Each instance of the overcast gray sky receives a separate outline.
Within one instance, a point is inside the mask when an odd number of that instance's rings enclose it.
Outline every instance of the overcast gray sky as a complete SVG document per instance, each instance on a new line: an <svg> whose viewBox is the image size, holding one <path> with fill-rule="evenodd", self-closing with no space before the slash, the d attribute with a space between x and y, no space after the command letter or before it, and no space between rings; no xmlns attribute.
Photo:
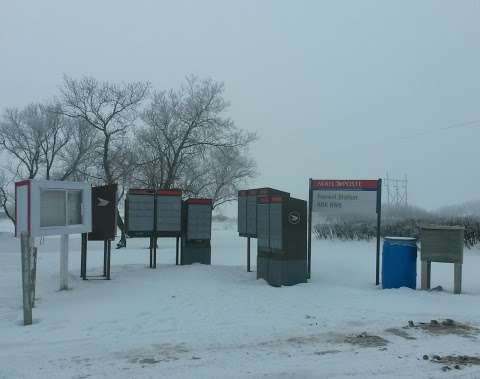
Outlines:
<svg viewBox="0 0 480 379"><path fill-rule="evenodd" d="M260 175L252 185L277 187L303 198L307 197L308 177L363 179L383 177L387 171L393 176L408 175L410 202L429 208L480 198L479 140L480 134L480 1L474 1L239 1L88 1L44 0L40 1L0 0L0 107L17 106L48 98L55 94L64 73L73 76L86 74L109 80L147 80L160 89L178 86L186 74L193 73L225 82L227 98L231 101L230 115L239 127L258 132L259 140L250 151L258 163Z"/></svg>

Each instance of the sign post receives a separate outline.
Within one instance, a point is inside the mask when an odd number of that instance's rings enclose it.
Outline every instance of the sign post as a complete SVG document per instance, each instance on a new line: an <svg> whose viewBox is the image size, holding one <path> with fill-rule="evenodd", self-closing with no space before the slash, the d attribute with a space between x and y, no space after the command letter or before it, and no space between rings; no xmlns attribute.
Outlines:
<svg viewBox="0 0 480 379"><path fill-rule="evenodd" d="M381 187L382 183L381 179L375 180L317 180L309 179L309 216L308 239L308 269L309 277L311 274L311 249L312 227L317 223L346 219L354 220L370 218L376 213L377 238L376 241L376 275L375 284L379 285L380 259L380 239L381 217Z"/></svg>

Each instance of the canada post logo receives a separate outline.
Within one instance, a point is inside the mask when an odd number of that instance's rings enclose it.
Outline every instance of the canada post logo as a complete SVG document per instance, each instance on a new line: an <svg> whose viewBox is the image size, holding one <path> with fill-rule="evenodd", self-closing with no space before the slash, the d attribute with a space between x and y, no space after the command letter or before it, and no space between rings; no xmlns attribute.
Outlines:
<svg viewBox="0 0 480 379"><path fill-rule="evenodd" d="M300 213L297 211L290 211L288 214L288 222L293 225L295 225L300 223L301 219Z"/></svg>

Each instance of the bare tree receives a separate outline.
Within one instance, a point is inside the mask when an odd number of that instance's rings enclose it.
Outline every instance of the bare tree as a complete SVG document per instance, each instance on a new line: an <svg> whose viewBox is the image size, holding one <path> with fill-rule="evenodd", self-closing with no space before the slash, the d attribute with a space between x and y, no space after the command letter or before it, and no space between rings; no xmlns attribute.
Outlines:
<svg viewBox="0 0 480 379"><path fill-rule="evenodd" d="M147 183L155 182L162 188L182 187L188 193L209 195L219 202L224 202L232 199L227 190L243 179L250 177L255 173L253 162L242 155L247 147L256 139L255 134L245 132L237 128L232 120L225 115L229 104L224 98L224 84L209 79L201 80L194 76L189 76L179 90L161 91L154 94L152 102L146 109L142 118L147 126L137 137L148 159L141 170L143 181ZM235 176L226 171L232 169L235 164ZM237 154L236 163L231 159L223 159L227 157L232 158ZM218 165L223 165L223 173ZM244 165L241 170L239 165ZM215 163L210 159L216 159Z"/></svg>
<svg viewBox="0 0 480 379"><path fill-rule="evenodd" d="M22 110L14 108L9 108L5 110L2 121L0 123L0 143L8 154L15 159L11 164L11 168L15 173L19 177L31 179L35 178L41 166L42 156L42 144L44 129L41 111L38 104L31 104Z"/></svg>
<svg viewBox="0 0 480 379"><path fill-rule="evenodd" d="M122 170L116 170L119 155L128 132L134 124L138 114L138 108L147 95L150 84L141 82L116 84L107 82L101 82L91 77L83 77L79 79L73 79L65 76L61 90L63 101L63 113L70 117L83 120L95 131L99 133L101 146L96 167L101 168L104 183L111 184L122 180ZM126 245L123 221L117 209L117 215L118 225L122 232L122 236L119 245Z"/></svg>
<svg viewBox="0 0 480 379"><path fill-rule="evenodd" d="M11 184L7 178L3 169L0 169L0 206L3 210L6 216L14 223L15 223L14 199L12 196L12 192L7 190L11 187Z"/></svg>

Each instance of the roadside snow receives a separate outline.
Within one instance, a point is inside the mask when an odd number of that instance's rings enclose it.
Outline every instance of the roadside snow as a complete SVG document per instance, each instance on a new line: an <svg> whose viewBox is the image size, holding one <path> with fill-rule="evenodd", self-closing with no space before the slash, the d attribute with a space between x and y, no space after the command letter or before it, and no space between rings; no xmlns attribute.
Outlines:
<svg viewBox="0 0 480 379"><path fill-rule="evenodd" d="M48 238L40 245L37 278L37 305L34 311L34 324L26 328L22 324L19 242L11 236L8 225L0 224L0 378L223 378L264 377L268 378L367 377L480 377L480 365L443 373L440 365L421 359L424 354L477 355L480 349L477 335L432 335L415 328L402 329L410 320L428 322L432 319L450 319L480 327L480 253L476 250L465 253L463 295L453 295L453 265L432 264L432 286L441 285L446 291L381 290L375 286L375 249L373 243L314 241L312 278L309 283L275 289L245 270L246 239L238 237L234 229L216 225L213 236L212 265L175 266L175 239L160 239L157 270L148 269L148 241L144 239L128 239L128 249L112 251L112 281L84 280L79 279L80 255L80 236L70 236L70 290L58 292L59 238ZM348 336L357 336L363 332L386 339L388 344L365 347L344 342ZM101 243L90 243L88 259L89 274L99 273L103 260ZM391 329L404 331L410 339L395 333Z"/></svg>

